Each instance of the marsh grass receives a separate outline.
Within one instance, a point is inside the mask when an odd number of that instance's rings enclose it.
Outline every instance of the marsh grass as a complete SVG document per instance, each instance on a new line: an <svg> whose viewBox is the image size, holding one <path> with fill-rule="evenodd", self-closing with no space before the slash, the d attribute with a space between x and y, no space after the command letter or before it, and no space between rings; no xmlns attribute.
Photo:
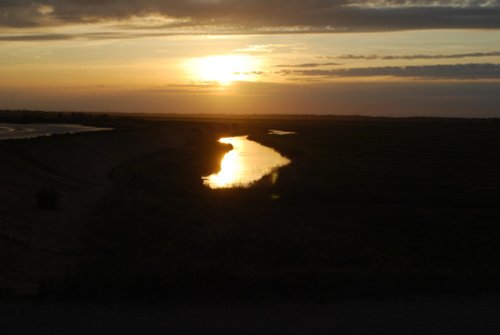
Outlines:
<svg viewBox="0 0 500 335"><path fill-rule="evenodd" d="M37 203L39 208L41 209L53 211L59 209L59 203L63 195L59 191L52 189L46 188L42 188L37 190L36 194Z"/></svg>
<svg viewBox="0 0 500 335"><path fill-rule="evenodd" d="M239 122L236 134L226 121L162 123L154 127L148 123L113 134L101 135L104 143L119 135L113 154L128 152L134 144L140 148L124 161L113 157L111 169L107 170L110 185L86 218L82 235L83 247L75 268L46 290L50 294L89 296L117 295L180 296L312 297L316 299L389 294L441 294L451 292L490 292L498 289L500 249L500 211L500 160L497 156L500 140L500 125L497 121L435 120L275 120ZM201 176L217 172L221 158L230 148L216 142L218 137L250 133L252 139L274 148L292 160L292 164L280 169L277 183L272 185L266 177L251 188L210 190L202 185ZM174 129L181 138L169 145L151 147ZM294 129L299 134L292 136L273 136L266 133L270 129ZM137 136L127 145L122 145L128 136ZM271 194L279 194L280 198L272 201Z"/></svg>

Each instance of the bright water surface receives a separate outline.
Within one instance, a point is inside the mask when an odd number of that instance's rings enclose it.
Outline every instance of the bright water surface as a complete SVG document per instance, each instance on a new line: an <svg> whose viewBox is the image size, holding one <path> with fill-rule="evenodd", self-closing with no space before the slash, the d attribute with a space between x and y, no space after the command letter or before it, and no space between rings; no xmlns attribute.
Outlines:
<svg viewBox="0 0 500 335"><path fill-rule="evenodd" d="M294 131L287 131L271 129L268 132L268 134L273 135L282 135L280 136L287 135L295 135L298 133Z"/></svg>
<svg viewBox="0 0 500 335"><path fill-rule="evenodd" d="M204 185L213 189L243 187L247 188L267 175L271 174L281 167L288 165L292 162L274 149L262 145L254 141L248 140L248 136L221 138L219 142L232 145L233 149L224 156L221 162L221 167L219 172L206 177L202 177Z"/></svg>
<svg viewBox="0 0 500 335"><path fill-rule="evenodd" d="M81 132L102 131L111 130L111 128L101 128L72 124L20 124L0 123L0 140L15 139L24 139L45 136L49 136L55 134L72 134Z"/></svg>

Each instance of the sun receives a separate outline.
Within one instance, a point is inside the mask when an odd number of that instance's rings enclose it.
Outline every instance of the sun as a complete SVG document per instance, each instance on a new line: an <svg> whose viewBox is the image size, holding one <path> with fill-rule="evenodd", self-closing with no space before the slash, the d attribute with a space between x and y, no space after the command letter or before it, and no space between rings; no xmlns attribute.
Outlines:
<svg viewBox="0 0 500 335"><path fill-rule="evenodd" d="M215 82L226 87L236 81L254 81L257 75L258 60L255 57L242 55L221 55L219 56L212 56L194 59L191 63L190 66L192 72L197 81L210 82Z"/></svg>

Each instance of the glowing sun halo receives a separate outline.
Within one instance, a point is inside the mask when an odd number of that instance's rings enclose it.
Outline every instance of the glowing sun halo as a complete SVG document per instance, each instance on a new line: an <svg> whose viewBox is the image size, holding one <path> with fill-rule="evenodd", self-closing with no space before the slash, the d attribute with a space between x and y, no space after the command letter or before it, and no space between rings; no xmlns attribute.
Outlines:
<svg viewBox="0 0 500 335"><path fill-rule="evenodd" d="M235 81L251 81L255 80L258 63L254 57L241 55L224 55L222 56L212 56L195 59L190 66L193 72L193 75L197 80L205 82L215 82L225 86L229 85Z"/></svg>

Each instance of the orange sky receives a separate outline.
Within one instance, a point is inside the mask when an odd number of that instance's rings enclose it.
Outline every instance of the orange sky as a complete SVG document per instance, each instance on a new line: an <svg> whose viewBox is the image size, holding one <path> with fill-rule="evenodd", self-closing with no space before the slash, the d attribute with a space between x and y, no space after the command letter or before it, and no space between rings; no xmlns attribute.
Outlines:
<svg viewBox="0 0 500 335"><path fill-rule="evenodd" d="M160 6L153 1L123 3L113 0L92 4L75 0L55 1L19 1L15 7L8 1L0 1L0 108L13 109L190 113L270 113L476 116L500 116L500 25L499 6L495 0L476 5L459 1L424 2L360 2L323 0L311 2L254 1L205 0L197 2L165 1L170 6Z"/></svg>

